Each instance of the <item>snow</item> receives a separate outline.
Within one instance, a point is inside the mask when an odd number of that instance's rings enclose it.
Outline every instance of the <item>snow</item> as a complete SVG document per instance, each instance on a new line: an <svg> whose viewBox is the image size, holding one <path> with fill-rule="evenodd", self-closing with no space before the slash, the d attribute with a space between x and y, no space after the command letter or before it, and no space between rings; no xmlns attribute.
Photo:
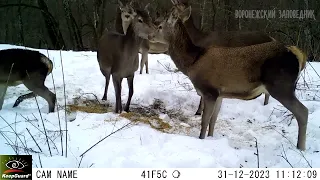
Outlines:
<svg viewBox="0 0 320 180"><path fill-rule="evenodd" d="M244 101L232 99L224 99L215 128L214 136L202 140L198 139L200 127L200 116L194 116L200 99L189 80L183 74L167 71L176 67L168 55L149 55L149 68L150 74L136 72L134 82L134 94L132 100L131 108L138 106L148 107L157 99L163 100L166 110L181 111L184 117L171 118L166 114L160 114L160 118L174 127L169 133L158 131L143 123L133 123L107 138L90 150L81 159L80 155L97 142L111 133L132 121L112 112L103 114L76 112L67 115L68 137L68 157L61 156L61 146L59 132L59 122L58 113L61 120L62 129L65 129L64 94L60 52L62 57L66 85L65 86L67 104L72 103L74 98L86 93L94 93L100 100L104 92L105 80L99 69L96 57L96 52L83 52L43 50L38 50L54 61L53 79L50 74L44 83L53 92L55 87L60 111L48 114L48 105L44 99L37 97L39 106L49 140L52 157L49 152L39 111L34 99L26 100L17 107L12 108L17 97L28 92L25 86L9 87L5 97L3 108L0 112L0 130L7 138L0 136L0 154L16 154L6 140L21 147L26 146L36 151L40 151L28 132L27 128L41 148L41 153L33 153L33 167L40 167L40 158L42 166L46 168L63 167L73 168L79 166L84 168L89 167L97 168L118 167L155 167L160 168L181 167L258 167L257 161L259 157L259 167L266 167L298 167L320 167L320 120L320 99L319 94L320 78L314 70L320 71L320 63L312 63L308 64L300 79L296 93L298 97L309 110L309 117L307 133L306 152L301 152L295 148L297 136L297 123L279 102L271 97L268 106L263 106L264 95L249 101ZM113 84L110 80L108 95L108 101L114 110L115 98ZM126 103L128 92L127 83L125 79L122 83L122 103ZM2 44L0 49L25 47ZM23 143L13 134L13 129L17 132ZM256 139L260 156L256 155ZM4 119L12 125L12 129L6 125ZM63 136L63 145L65 154L65 136ZM21 148L19 154L27 154ZM88 98L94 99L94 96L87 95Z"/></svg>

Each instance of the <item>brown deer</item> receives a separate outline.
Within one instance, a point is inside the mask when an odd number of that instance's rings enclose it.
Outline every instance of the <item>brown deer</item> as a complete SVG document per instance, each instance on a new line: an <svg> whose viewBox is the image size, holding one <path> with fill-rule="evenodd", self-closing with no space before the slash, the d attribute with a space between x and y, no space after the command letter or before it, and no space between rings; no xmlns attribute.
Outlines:
<svg viewBox="0 0 320 180"><path fill-rule="evenodd" d="M188 0L172 0L173 5L176 6L177 10L179 11L179 15L180 19L186 19L183 23L186 28L189 35L192 41L197 45L201 47L208 47L212 45L218 46L229 47L238 47L251 45L263 43L273 41L274 39L265 33L258 31L252 31L248 32L244 31L211 31L206 33L198 29L194 24L192 15L188 18L186 18L186 14L182 14L188 6ZM203 103L201 98L197 112L196 110L196 115L201 115L203 108ZM264 105L268 105L270 95L265 93Z"/></svg>
<svg viewBox="0 0 320 180"><path fill-rule="evenodd" d="M30 50L24 49L7 49L3 50L0 50L0 111L3 105L4 99L8 86L15 86L23 84L32 92L18 97L13 106L14 107L18 106L23 100L34 97L35 95L39 95L47 101L49 106L49 113L54 112L55 105L56 99L56 95L47 88L44 83L46 78L52 71L53 65L51 60L44 55L37 51Z"/></svg>
<svg viewBox="0 0 320 180"><path fill-rule="evenodd" d="M179 18L179 14L177 8L173 7L168 16L158 27L156 31L148 36L151 41L167 43L169 47L168 53L178 68L190 79L198 94L202 96L204 103L204 108L202 116L201 125L200 139L204 139L206 134L207 128L209 126L208 136L213 136L214 127L220 108L222 98L232 98L246 100L254 99L264 93L268 93L294 114L297 120L299 128L297 146L298 149L305 150L306 134L308 115L308 109L296 98L295 93L296 83L300 72L304 69L306 62L306 55L295 46L286 46L279 42L275 41L259 44L241 47L223 47L211 46L206 48L195 45L192 41L183 23ZM191 15L191 5L183 12Z"/></svg>
<svg viewBox="0 0 320 180"><path fill-rule="evenodd" d="M140 70L140 74L142 74L144 66L146 66L146 73L149 74L148 63L148 53L155 54L164 53L168 50L168 45L166 44L156 42L154 43L149 42L147 39L144 39L141 44L139 51L141 53ZM131 1L125 5L119 0L118 1L120 10L120 14L117 15L121 17L122 18L117 18L116 21L116 31L120 33L125 34L130 23L133 19L135 15L135 12L132 3L134 2L132 1ZM149 4L145 5L145 9L146 11L149 5Z"/></svg>
<svg viewBox="0 0 320 180"><path fill-rule="evenodd" d="M105 76L106 82L104 94L102 99L107 101L107 94L110 76L112 74L113 83L116 97L115 113L122 113L121 94L121 83L123 78L127 78L128 85L129 89L129 94L127 103L124 110L128 112L132 96L133 96L133 86L134 74L138 67L139 63L138 54L140 46L143 40L148 38L148 34L154 30L154 26L148 13L144 10L140 10L132 9L135 15L128 27L126 34L121 34L114 32L105 32L99 41L97 56L101 72Z"/></svg>

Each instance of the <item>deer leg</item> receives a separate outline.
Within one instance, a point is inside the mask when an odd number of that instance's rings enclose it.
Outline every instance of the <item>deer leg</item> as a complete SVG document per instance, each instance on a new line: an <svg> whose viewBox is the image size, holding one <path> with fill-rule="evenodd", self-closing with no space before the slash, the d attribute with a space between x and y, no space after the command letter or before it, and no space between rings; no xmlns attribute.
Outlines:
<svg viewBox="0 0 320 180"><path fill-rule="evenodd" d="M36 75L37 76L31 76L26 80L23 81L23 84L31 91L35 94L45 99L47 102L49 106L49 113L54 112L56 100L56 95L49 90L44 84L45 76L43 78L42 76L40 77Z"/></svg>
<svg viewBox="0 0 320 180"><path fill-rule="evenodd" d="M31 98L35 96L34 92L30 92L30 93L19 96L15 102L13 106L13 107L17 107L20 103L26 99L27 99Z"/></svg>
<svg viewBox="0 0 320 180"><path fill-rule="evenodd" d="M264 105L267 105L269 102L270 94L269 93L265 93L265 96Z"/></svg>
<svg viewBox="0 0 320 180"><path fill-rule="evenodd" d="M142 55L140 65L140 74L142 74L144 65L146 65L147 60L148 62L148 50L143 48L142 51ZM148 69L147 71L148 67L146 66L146 72L148 75Z"/></svg>
<svg viewBox="0 0 320 180"><path fill-rule="evenodd" d="M127 102L124 110L127 112L129 112L129 108L133 94L134 93L133 84L134 76L130 76L132 77L127 77L127 81L129 89L129 93Z"/></svg>
<svg viewBox="0 0 320 180"><path fill-rule="evenodd" d="M112 76L114 87L116 98L115 114L116 113L121 113L122 111L121 93L121 86L122 78L114 76Z"/></svg>
<svg viewBox="0 0 320 180"><path fill-rule="evenodd" d="M298 135L297 148L301 150L305 150L306 136L307 125L308 117L308 110L296 97L294 93L294 88L289 88L292 90L285 90L284 87L269 87L267 90L269 91L270 95L276 99L285 107L290 111L293 113L297 120L298 124Z"/></svg>
<svg viewBox="0 0 320 180"><path fill-rule="evenodd" d="M101 69L102 74L105 76L105 87L104 94L102 100L107 100L107 94L109 82L110 78L111 70L105 71Z"/></svg>
<svg viewBox="0 0 320 180"><path fill-rule="evenodd" d="M7 90L7 85L1 84L0 85L0 109L1 111L4 102L4 98Z"/></svg>
<svg viewBox="0 0 320 180"><path fill-rule="evenodd" d="M146 74L149 74L149 70L148 70L148 57L147 57L147 60L146 59L145 66L146 66ZM147 55L148 56L148 55Z"/></svg>
<svg viewBox="0 0 320 180"><path fill-rule="evenodd" d="M203 98L204 104L204 108L202 116L201 125L201 129L199 138L202 139L204 139L209 123L214 111L214 107L216 102L217 97L208 96L204 96Z"/></svg>
<svg viewBox="0 0 320 180"><path fill-rule="evenodd" d="M210 121L209 128L208 136L213 136L214 128L216 122L221 106L222 102L222 98L220 97L218 97L216 101L213 114Z"/></svg>
<svg viewBox="0 0 320 180"><path fill-rule="evenodd" d="M201 115L202 112L204 107L203 100L201 96L198 108L195 114L196 115Z"/></svg>
<svg viewBox="0 0 320 180"><path fill-rule="evenodd" d="M285 107L292 112L296 119L298 124L298 133L297 148L301 150L306 150L306 134L308 119L308 109L296 98L295 94L296 84L299 74L299 63L298 59L294 58L291 53L289 54L283 54L276 57L270 59L265 62L261 68L261 79L267 90L272 97L276 99Z"/></svg>

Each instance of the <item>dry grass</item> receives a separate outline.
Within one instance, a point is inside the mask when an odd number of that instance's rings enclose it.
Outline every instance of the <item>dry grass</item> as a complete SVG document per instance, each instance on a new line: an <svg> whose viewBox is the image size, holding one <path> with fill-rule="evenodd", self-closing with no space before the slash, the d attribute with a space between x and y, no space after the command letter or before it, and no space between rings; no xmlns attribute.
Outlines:
<svg viewBox="0 0 320 180"><path fill-rule="evenodd" d="M120 117L124 117L124 118L128 119L137 123L143 123L148 125L152 128L162 132L168 133L169 131L172 127L169 123L163 122L163 120L158 117L160 116L144 116L138 113L132 112L128 112L130 113L124 113L120 114Z"/></svg>
<svg viewBox="0 0 320 180"><path fill-rule="evenodd" d="M106 104L100 103L98 99L82 99L81 96L80 97L74 98L72 104L67 105L67 111L69 112L73 112L78 111L90 113L97 113L101 114L111 112L112 110L109 104Z"/></svg>
<svg viewBox="0 0 320 180"><path fill-rule="evenodd" d="M93 106L89 106L75 105L67 105L67 110L71 112L79 111L89 113L97 113L101 114L110 112L111 111L107 108L102 106L97 105Z"/></svg>
<svg viewBox="0 0 320 180"><path fill-rule="evenodd" d="M161 132L167 133L171 133L175 131L177 125L171 125L168 123L163 121L163 119L159 118L159 114L164 113L162 114L167 114L170 118L174 118L178 119L183 120L187 119L180 110L166 110L164 103L158 99L154 99L154 103L147 107L141 106L131 106L129 113L123 113L119 116L132 121L136 123L142 123L148 125L152 128ZM73 112L78 111L89 113L96 113L101 114L106 113L113 112L113 109L110 104L105 104L100 102L97 98L93 99L87 99L80 96L74 99L72 104L67 105L67 112L69 113Z"/></svg>

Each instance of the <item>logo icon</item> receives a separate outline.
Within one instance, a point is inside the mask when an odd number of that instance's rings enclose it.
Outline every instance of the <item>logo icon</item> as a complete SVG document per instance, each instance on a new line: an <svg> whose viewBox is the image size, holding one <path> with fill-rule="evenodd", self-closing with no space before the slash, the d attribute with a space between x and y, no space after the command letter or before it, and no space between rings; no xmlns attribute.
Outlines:
<svg viewBox="0 0 320 180"><path fill-rule="evenodd" d="M31 180L32 178L32 156L30 155L0 155L0 163L1 161L0 167L0 171L1 175L0 180L4 180L8 179L13 180L11 179L24 180Z"/></svg>

